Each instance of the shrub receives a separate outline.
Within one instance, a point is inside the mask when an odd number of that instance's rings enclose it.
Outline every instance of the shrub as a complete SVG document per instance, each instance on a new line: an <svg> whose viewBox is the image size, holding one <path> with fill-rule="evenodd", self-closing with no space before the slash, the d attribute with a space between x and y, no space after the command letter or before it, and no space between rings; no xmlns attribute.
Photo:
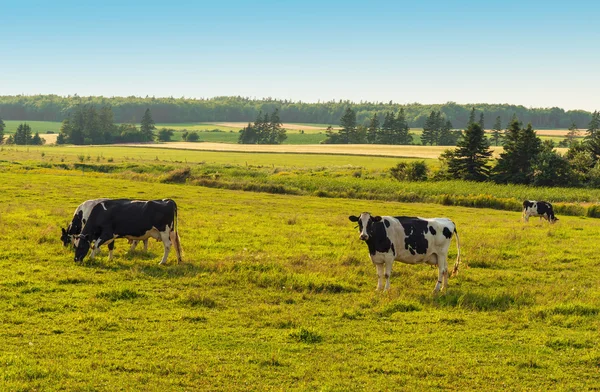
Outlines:
<svg viewBox="0 0 600 392"><path fill-rule="evenodd" d="M600 218L600 205L596 204L588 207L585 215L589 217Z"/></svg>
<svg viewBox="0 0 600 392"><path fill-rule="evenodd" d="M198 132L192 132L188 134L187 135L187 139L185 139L189 142L195 142L199 141L199 136Z"/></svg>
<svg viewBox="0 0 600 392"><path fill-rule="evenodd" d="M400 162L394 167L390 169L390 174L396 179L400 181L422 181L427 180L429 170L427 166L424 161L415 161L410 163L404 162Z"/></svg>

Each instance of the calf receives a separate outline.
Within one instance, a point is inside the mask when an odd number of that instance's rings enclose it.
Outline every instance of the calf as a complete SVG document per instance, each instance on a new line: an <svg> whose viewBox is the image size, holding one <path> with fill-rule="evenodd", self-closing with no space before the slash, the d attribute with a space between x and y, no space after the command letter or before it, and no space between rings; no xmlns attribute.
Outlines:
<svg viewBox="0 0 600 392"><path fill-rule="evenodd" d="M434 218L430 219L411 217L373 216L366 211L357 216L349 216L350 221L358 223L361 240L365 241L368 247L371 260L377 268L378 278L377 290L388 290L390 286L390 277L394 260L409 264L424 264L437 265L439 273L438 280L435 286L434 293L447 287L448 275L448 266L447 257L452 235L456 233L456 238L458 253L452 274L453 276L458 273L460 258L460 252L459 239L455 224L448 218ZM385 287L382 285L385 276Z"/></svg>
<svg viewBox="0 0 600 392"><path fill-rule="evenodd" d="M559 219L555 217L552 206L549 202L541 201L525 200L523 203L523 210L522 215L525 222L528 222L530 216L540 216L540 221L545 218L549 223L554 223Z"/></svg>
<svg viewBox="0 0 600 392"><path fill-rule="evenodd" d="M75 254L75 262L82 261L87 254L91 243L95 242L90 257L93 258L98 251L99 247L105 243L111 244L117 238L126 238L130 240L146 240L151 237L162 241L164 246L164 255L159 264L165 264L172 244L174 243L178 262L180 262L182 252L177 227L177 205L173 200L169 199L144 201L136 200L129 201L117 200L109 200L101 202L92 209L87 222L80 235ZM111 253L108 258L113 258Z"/></svg>
<svg viewBox="0 0 600 392"><path fill-rule="evenodd" d="M96 199L88 200L80 204L76 209L71 222L67 227L67 229L61 228L61 240L66 248L70 244L76 247L76 239L75 237L81 233L86 223L93 208L100 203L109 200L108 198ZM130 241L131 245L130 251L133 251L137 245L139 241L135 240L136 241ZM144 242L144 251L147 251L148 243L147 238ZM109 250L111 254L114 247L114 242L109 245ZM115 200L116 201L130 202L130 200L123 199Z"/></svg>

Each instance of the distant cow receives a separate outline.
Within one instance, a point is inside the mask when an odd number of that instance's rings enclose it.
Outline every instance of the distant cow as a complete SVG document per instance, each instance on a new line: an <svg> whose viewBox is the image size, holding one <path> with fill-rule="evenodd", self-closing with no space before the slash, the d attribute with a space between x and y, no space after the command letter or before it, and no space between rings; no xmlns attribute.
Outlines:
<svg viewBox="0 0 600 392"><path fill-rule="evenodd" d="M549 223L554 223L559 219L555 217L552 206L549 202L541 201L525 200L523 203L523 210L522 215L525 222L528 222L530 216L540 216L540 221L545 218Z"/></svg>
<svg viewBox="0 0 600 392"><path fill-rule="evenodd" d="M95 242L90 257L93 259L100 246L106 243L110 244L117 238L126 238L130 240L146 240L151 237L162 241L164 246L164 254L160 264L164 264L167 260L171 245L175 245L178 263L180 262L182 252L177 227L177 206L174 200L169 199L144 201L138 200L109 200L98 203L92 210L86 223L81 233L78 237L79 241L75 253L75 262L82 261L87 254L92 242ZM109 258L113 257L111 252Z"/></svg>
<svg viewBox="0 0 600 392"><path fill-rule="evenodd" d="M377 290L381 290L383 286L383 280L385 276L385 291L390 288L390 277L394 260L409 264L429 264L438 266L439 276L434 292L447 288L448 274L448 266L447 257L452 235L456 233L456 238L458 253L452 274L453 276L458 273L460 258L460 252L459 239L455 224L448 218L433 218L429 219L413 217L372 216L369 212L362 212L359 217L349 216L350 221L359 223L360 239L366 242L369 250L371 260L377 268L378 278Z"/></svg>
<svg viewBox="0 0 600 392"><path fill-rule="evenodd" d="M102 198L98 199L94 199L85 201L78 206L75 211L71 222L67 227L67 229L61 228L61 240L66 248L70 244L76 247L76 241L75 236L81 234L82 230L85 225L92 210L95 206L101 202L111 200L107 198ZM131 245L130 251L133 251L137 245L139 241L130 241ZM148 240L144 240L144 251L147 251L148 244ZM109 246L109 251L112 252L114 245L112 242ZM126 199L116 199L125 202L130 201Z"/></svg>

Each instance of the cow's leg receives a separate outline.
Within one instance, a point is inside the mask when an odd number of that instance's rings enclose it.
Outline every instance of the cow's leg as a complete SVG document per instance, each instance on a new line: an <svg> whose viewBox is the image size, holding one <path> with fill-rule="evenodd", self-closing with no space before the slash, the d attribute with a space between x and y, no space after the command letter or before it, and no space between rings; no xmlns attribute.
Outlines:
<svg viewBox="0 0 600 392"><path fill-rule="evenodd" d="M382 290L384 287L383 280L384 276L384 272L385 266L383 263L374 263L376 267L377 271L378 278L378 282L376 290Z"/></svg>
<svg viewBox="0 0 600 392"><path fill-rule="evenodd" d="M90 255L90 259L93 260L95 256L99 251L100 246L105 243L109 241L113 242L114 238L114 237L112 233L104 233L104 231L96 241L95 241L93 249L91 254Z"/></svg>
<svg viewBox="0 0 600 392"><path fill-rule="evenodd" d="M384 274L386 281L384 290L389 290L390 286L390 280L393 263L394 260L392 259L386 259L385 264L385 274Z"/></svg>
<svg viewBox="0 0 600 392"><path fill-rule="evenodd" d="M146 240L143 240L144 246L144 252L147 252L148 246L148 239L144 239Z"/></svg>
<svg viewBox="0 0 600 392"><path fill-rule="evenodd" d="M160 232L160 237L163 243L164 247L164 254L162 259L159 264L162 265L166 263L170 251L171 245L170 234L170 230L167 225L166 231L162 232Z"/></svg>
<svg viewBox="0 0 600 392"><path fill-rule="evenodd" d="M436 254L434 254L431 256L435 261L435 263L438 267L438 279L434 289L434 294L439 292L442 287L444 278L444 271L445 269L447 275L447 267L445 261Z"/></svg>
<svg viewBox="0 0 600 392"><path fill-rule="evenodd" d="M114 241L112 241L108 244L109 254L109 260L112 260L113 256L114 245Z"/></svg>
<svg viewBox="0 0 600 392"><path fill-rule="evenodd" d="M442 290L443 290L447 289L448 285L448 277L449 275L448 270L448 266L447 257L445 256L438 256L438 269L441 269L442 281L443 281L442 286Z"/></svg>
<svg viewBox="0 0 600 392"><path fill-rule="evenodd" d="M129 252L130 252L130 253L134 251L138 243L138 241L136 240L131 240L131 244Z"/></svg>

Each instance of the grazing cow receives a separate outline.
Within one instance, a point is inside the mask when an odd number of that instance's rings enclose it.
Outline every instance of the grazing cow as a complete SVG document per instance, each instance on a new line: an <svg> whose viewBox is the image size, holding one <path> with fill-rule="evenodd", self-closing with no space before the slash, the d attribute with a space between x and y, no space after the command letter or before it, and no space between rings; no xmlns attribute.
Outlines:
<svg viewBox="0 0 600 392"><path fill-rule="evenodd" d="M525 222L528 222L530 216L540 216L540 221L545 218L549 223L554 223L559 219L555 217L552 206L551 204L545 201L541 201L525 200L523 203L523 211L522 215Z"/></svg>
<svg viewBox="0 0 600 392"><path fill-rule="evenodd" d="M76 247L76 240L75 236L80 235L94 206L104 201L111 200L106 198L101 198L97 199L88 200L80 204L75 211L73 218L67 229L61 228L61 240L66 248L70 244ZM130 241L131 245L130 251L133 251L137 245L139 241L135 240L136 241ZM148 243L147 238L144 242L144 251L147 251ZM109 250L111 253L114 247L114 242L109 245ZM123 199L119 199L124 202L130 200Z"/></svg>
<svg viewBox="0 0 600 392"><path fill-rule="evenodd" d="M79 241L75 253L75 262L82 261L87 254L91 243L95 242L90 257L94 258L100 246L106 243L110 244L117 238L126 238L130 240L145 240L151 237L162 241L164 246L164 255L159 264L165 264L172 244L174 243L178 262L181 261L182 252L177 227L177 206L174 200L169 199L144 201L138 200L125 201L121 200L109 200L101 202L92 209L86 224L78 237ZM111 253L108 258L113 258Z"/></svg>
<svg viewBox="0 0 600 392"><path fill-rule="evenodd" d="M433 218L429 219L413 217L372 216L369 212L362 212L359 217L349 216L350 221L359 223L360 239L366 242L369 250L371 260L377 268L378 278L377 290L388 290L390 286L390 277L394 260L409 264L428 264L438 266L439 276L434 292L447 288L448 274L448 251L453 233L456 234L456 238L458 253L452 274L453 276L458 273L460 258L460 250L459 239L455 224L448 218ZM383 287L383 280L385 276L385 287Z"/></svg>

